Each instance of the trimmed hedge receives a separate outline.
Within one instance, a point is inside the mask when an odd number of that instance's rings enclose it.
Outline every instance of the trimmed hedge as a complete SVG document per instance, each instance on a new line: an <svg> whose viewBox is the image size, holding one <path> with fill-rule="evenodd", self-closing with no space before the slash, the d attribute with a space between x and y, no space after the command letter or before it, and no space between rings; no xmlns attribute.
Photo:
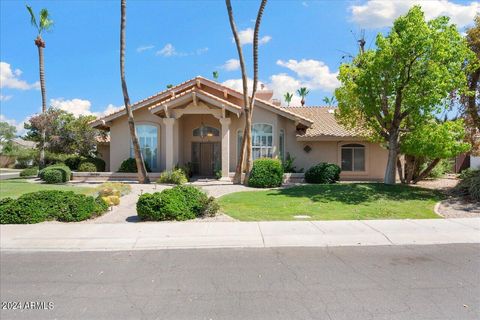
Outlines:
<svg viewBox="0 0 480 320"><path fill-rule="evenodd" d="M62 176L62 178L61 182L66 182L70 180L71 178L71 172L70 168L62 164L57 164L59 165L55 165L49 166L41 170L40 171L38 176L43 180L45 181L45 180L44 176L47 171L54 170L61 172Z"/></svg>
<svg viewBox="0 0 480 320"><path fill-rule="evenodd" d="M102 199L97 199L70 191L50 190L45 190L36 192L24 194L15 200L7 198L0 201L0 224L27 224L36 223L48 220L54 220L66 222L79 221L85 220L94 216L99 215L106 211L108 207Z"/></svg>
<svg viewBox="0 0 480 320"><path fill-rule="evenodd" d="M77 171L82 172L97 172L97 168L96 167L93 163L89 162L84 162L80 164L77 170Z"/></svg>
<svg viewBox="0 0 480 320"><path fill-rule="evenodd" d="M176 170L171 170L162 172L158 180L156 181L159 183L174 184L179 185L189 182L185 173L182 169L174 169Z"/></svg>
<svg viewBox="0 0 480 320"><path fill-rule="evenodd" d="M74 171L78 170L79 165L83 158L80 156L71 156L64 160L65 165L69 167L72 171Z"/></svg>
<svg viewBox="0 0 480 320"><path fill-rule="evenodd" d="M118 172L132 173L136 173L138 172L135 159L133 158L128 158L122 162ZM147 162L144 161L146 169L147 172L151 172L151 170Z"/></svg>
<svg viewBox="0 0 480 320"><path fill-rule="evenodd" d="M261 188L265 188L278 187L282 185L284 170L281 161L277 159L263 158L254 161L252 169L248 181L248 185L252 187Z"/></svg>
<svg viewBox="0 0 480 320"><path fill-rule="evenodd" d="M199 216L208 215L212 216L218 211L219 207L217 203L213 197L209 197L201 190L193 186L176 186L176 187L151 194L144 194L140 196L137 205L137 214L141 220L148 221L179 220L180 221L191 219Z"/></svg>
<svg viewBox="0 0 480 320"><path fill-rule="evenodd" d="M307 183L324 184L329 184L334 183L339 180L341 170L339 166L335 164L327 163L320 163L308 169L305 173L305 180Z"/></svg>
<svg viewBox="0 0 480 320"><path fill-rule="evenodd" d="M34 167L30 168L27 168L21 171L19 175L21 176L19 177L28 177L37 176L38 174L38 167Z"/></svg>
<svg viewBox="0 0 480 320"><path fill-rule="evenodd" d="M44 172L42 176L44 181L48 184L58 184L64 182L62 172L59 170L48 170Z"/></svg>

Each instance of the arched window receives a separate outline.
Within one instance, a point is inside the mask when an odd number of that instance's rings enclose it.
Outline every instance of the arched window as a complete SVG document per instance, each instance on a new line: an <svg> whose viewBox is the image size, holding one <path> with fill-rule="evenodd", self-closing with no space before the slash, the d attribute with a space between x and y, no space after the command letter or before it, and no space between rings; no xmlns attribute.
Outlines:
<svg viewBox="0 0 480 320"><path fill-rule="evenodd" d="M259 158L266 157L271 158L273 154L273 129L272 125L266 124L254 124L252 127L252 156L253 160Z"/></svg>
<svg viewBox="0 0 480 320"><path fill-rule="evenodd" d="M154 125L150 125L140 124L136 126L136 130L137 136L142 154L145 161L149 166L152 170L157 168L157 164L158 150L157 148L158 144L158 128ZM130 155L133 159L134 155L133 145L131 143L131 150Z"/></svg>
<svg viewBox="0 0 480 320"><path fill-rule="evenodd" d="M193 136L206 137L219 136L219 130L213 127L207 126L203 126L202 124L202 126L193 130Z"/></svg>
<svg viewBox="0 0 480 320"><path fill-rule="evenodd" d="M341 167L342 171L365 171L365 146L360 144L346 144L341 147Z"/></svg>

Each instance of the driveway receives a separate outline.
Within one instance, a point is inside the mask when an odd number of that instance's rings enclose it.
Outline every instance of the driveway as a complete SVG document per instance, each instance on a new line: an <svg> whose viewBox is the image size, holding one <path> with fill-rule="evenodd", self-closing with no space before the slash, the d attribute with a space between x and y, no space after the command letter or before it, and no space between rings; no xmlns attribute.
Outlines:
<svg viewBox="0 0 480 320"><path fill-rule="evenodd" d="M3 301L24 301L52 302L53 310L0 310L0 319L213 319L285 320L300 319L324 319L347 320L356 319L423 320L427 319L458 320L478 319L480 312L480 245L459 244L453 245L311 248L172 250L121 252L42 253L2 253L0 258L0 294Z"/></svg>

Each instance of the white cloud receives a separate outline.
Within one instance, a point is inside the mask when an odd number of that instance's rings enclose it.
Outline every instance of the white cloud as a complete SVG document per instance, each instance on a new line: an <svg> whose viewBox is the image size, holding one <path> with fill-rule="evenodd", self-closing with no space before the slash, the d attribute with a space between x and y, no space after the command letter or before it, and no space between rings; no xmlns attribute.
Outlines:
<svg viewBox="0 0 480 320"><path fill-rule="evenodd" d="M22 71L19 69L12 70L11 65L8 63L2 61L0 64L0 88L6 88L24 90L35 89L39 89L39 82L37 82L30 84L25 81L20 79Z"/></svg>
<svg viewBox="0 0 480 320"><path fill-rule="evenodd" d="M303 1L302 4L302 6L307 7L309 7L308 3L305 1Z"/></svg>
<svg viewBox="0 0 480 320"><path fill-rule="evenodd" d="M337 78L339 72L331 72L328 66L322 61L310 59L303 59L299 61L292 59L286 61L278 60L276 64L285 67L296 73L305 86L311 89L320 89L326 91L332 91L340 85L340 84Z"/></svg>
<svg viewBox="0 0 480 320"><path fill-rule="evenodd" d="M91 102L88 100L75 98L75 99L66 100L63 98L58 98L56 99L51 99L49 104L53 107L69 112L73 114L77 117L80 115L94 115L100 117L110 114L119 110L123 108L123 106L116 106L112 104L107 105L107 107L101 112L95 112L91 111Z"/></svg>
<svg viewBox="0 0 480 320"><path fill-rule="evenodd" d="M222 83L223 85L231 88L238 91L243 92L243 83L241 78L237 79L229 79ZM248 92L251 94L253 86L253 79L249 78L247 78L247 84ZM259 90L259 89L263 83L264 82L258 81L257 86L257 90Z"/></svg>
<svg viewBox="0 0 480 320"><path fill-rule="evenodd" d="M253 44L254 30L253 28L248 28L238 32L239 40L240 38L240 43L243 45L249 44ZM259 43L260 45L268 43L272 38L271 36L267 35L265 36L264 36L259 39ZM234 40L232 37L232 41L234 42Z"/></svg>
<svg viewBox="0 0 480 320"><path fill-rule="evenodd" d="M310 91L320 90L328 92L333 92L340 84L337 78L338 72L332 72L326 64L321 61L310 59L303 59L299 61L291 59L287 61L278 60L277 65L288 68L295 73L295 76L288 75L287 73L282 73L271 75L269 83L265 83L267 88L273 90L273 98L279 100L284 104L284 94L288 92L294 95L290 104L292 106L300 105L301 98L295 92L301 87L307 87ZM231 79L224 82L223 85L230 87L238 91L243 91L242 79ZM253 80L248 78L248 89L250 93L253 85Z"/></svg>
<svg viewBox="0 0 480 320"><path fill-rule="evenodd" d="M12 95L4 95L0 94L0 101L7 101L11 99L12 97Z"/></svg>
<svg viewBox="0 0 480 320"><path fill-rule="evenodd" d="M175 56L186 56L197 55L201 55L207 52L208 52L209 48L207 47L199 48L192 52L183 52L177 51L175 47L170 43L167 43L162 49L157 51L156 54L158 56L170 57Z"/></svg>
<svg viewBox="0 0 480 320"><path fill-rule="evenodd" d="M144 45L146 46L141 46L136 49L137 52L139 53L149 50L153 49L156 46L152 45Z"/></svg>
<svg viewBox="0 0 480 320"><path fill-rule="evenodd" d="M370 28L378 28L392 25L393 21L401 15L406 13L413 5L420 5L425 13L426 18L429 20L441 16L447 16L451 18L451 22L455 23L459 27L463 27L472 23L476 14L480 12L480 2L474 1L467 4L460 4L447 0L432 0L428 1L414 0L394 0L390 1L378 0L370 0L360 5L353 5L349 8L351 12L351 19L361 27Z"/></svg>
<svg viewBox="0 0 480 320"><path fill-rule="evenodd" d="M234 71L239 69L240 67L240 61L237 59L230 59L225 62L225 64L221 67L227 71Z"/></svg>
<svg viewBox="0 0 480 320"><path fill-rule="evenodd" d="M31 117L29 116L27 117L23 120L19 122L18 121L14 119L10 119L5 116L6 115L0 114L0 121L5 122L6 122L10 125L15 127L16 129L16 134L19 135L23 135L27 132L26 131L24 128L24 123Z"/></svg>

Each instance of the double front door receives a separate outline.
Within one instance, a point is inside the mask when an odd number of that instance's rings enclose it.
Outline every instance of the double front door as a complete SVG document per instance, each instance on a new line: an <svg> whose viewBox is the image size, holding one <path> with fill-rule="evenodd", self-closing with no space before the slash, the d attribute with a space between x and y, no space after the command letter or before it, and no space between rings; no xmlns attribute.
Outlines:
<svg viewBox="0 0 480 320"><path fill-rule="evenodd" d="M192 155L193 173L197 175L207 177L214 176L216 171L220 169L220 142L192 142Z"/></svg>

